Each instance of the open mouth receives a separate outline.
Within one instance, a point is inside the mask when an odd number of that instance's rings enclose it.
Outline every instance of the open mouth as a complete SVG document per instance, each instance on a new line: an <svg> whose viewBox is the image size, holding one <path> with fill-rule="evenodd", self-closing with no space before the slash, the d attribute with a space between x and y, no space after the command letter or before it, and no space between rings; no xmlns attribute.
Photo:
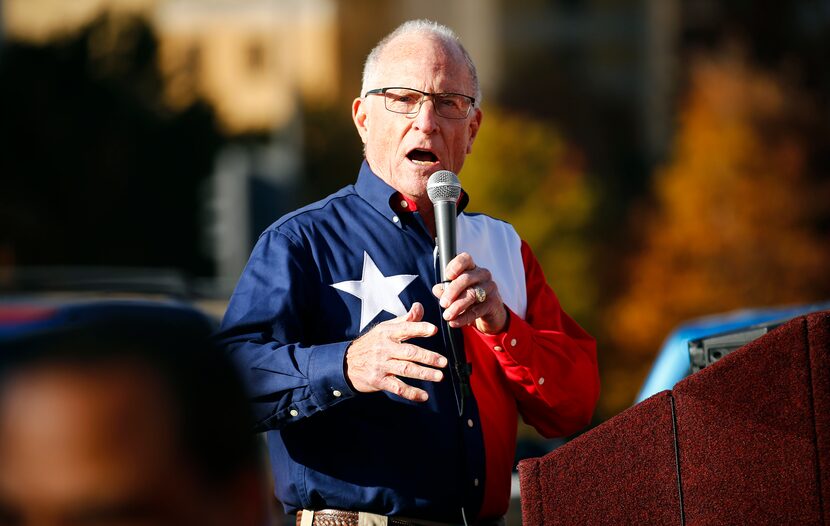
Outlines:
<svg viewBox="0 0 830 526"><path fill-rule="evenodd" d="M423 165L431 165L437 163L438 159L436 155L432 152L427 150L421 149L414 149L407 154L407 158L411 161L416 164Z"/></svg>

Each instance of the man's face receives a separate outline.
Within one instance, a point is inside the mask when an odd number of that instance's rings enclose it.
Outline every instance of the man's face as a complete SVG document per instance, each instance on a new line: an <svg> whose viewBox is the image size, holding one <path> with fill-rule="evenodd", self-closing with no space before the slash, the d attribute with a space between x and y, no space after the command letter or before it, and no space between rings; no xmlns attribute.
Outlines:
<svg viewBox="0 0 830 526"><path fill-rule="evenodd" d="M432 99L425 101L417 115L406 115L386 111L382 95L370 95L364 99L356 99L353 105L353 118L364 143L368 163L374 172L399 191L417 201L426 198L426 181L432 173L444 169L459 173L466 157L470 152L482 118L479 108L471 109L469 116L463 119L450 119L437 115ZM458 93L475 97L473 80L462 54L456 46L447 46L432 37L421 34L410 34L398 38L387 45L380 57L371 89L389 87L407 87L430 93Z"/></svg>
<svg viewBox="0 0 830 526"><path fill-rule="evenodd" d="M181 453L173 412L162 384L151 371L132 365L102 365L89 367L41 366L15 374L0 387L0 525L31 526L105 526L126 525L237 524L223 508L222 496L206 489Z"/></svg>

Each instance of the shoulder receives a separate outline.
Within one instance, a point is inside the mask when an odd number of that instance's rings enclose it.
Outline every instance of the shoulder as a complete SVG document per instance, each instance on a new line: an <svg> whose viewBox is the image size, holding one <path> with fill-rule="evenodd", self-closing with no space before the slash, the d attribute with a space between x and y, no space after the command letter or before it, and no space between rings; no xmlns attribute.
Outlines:
<svg viewBox="0 0 830 526"><path fill-rule="evenodd" d="M464 212L458 216L458 228L463 230L465 235L474 236L482 240L488 240L492 242L499 240L506 242L511 245L515 245L521 243L521 239L513 226L506 221L481 213L470 213Z"/></svg>
<svg viewBox="0 0 830 526"><path fill-rule="evenodd" d="M527 302L527 296L522 248L523 242L514 228L510 223L484 214L474 214L462 213L458 219L457 237L459 250L469 253L478 266L488 269L494 280L499 286L499 290L505 303L521 318L525 317Z"/></svg>
<svg viewBox="0 0 830 526"><path fill-rule="evenodd" d="M269 228L278 229L289 227L294 224L315 220L346 204L345 202L359 197L355 190L354 185L349 185L320 200L302 207L283 216L273 223Z"/></svg>
<svg viewBox="0 0 830 526"><path fill-rule="evenodd" d="M261 236L280 234L294 240L302 236L303 231L330 220L340 214L342 210L347 209L351 206L353 200L361 199L355 190L354 185L349 185L322 199L285 214L265 229Z"/></svg>

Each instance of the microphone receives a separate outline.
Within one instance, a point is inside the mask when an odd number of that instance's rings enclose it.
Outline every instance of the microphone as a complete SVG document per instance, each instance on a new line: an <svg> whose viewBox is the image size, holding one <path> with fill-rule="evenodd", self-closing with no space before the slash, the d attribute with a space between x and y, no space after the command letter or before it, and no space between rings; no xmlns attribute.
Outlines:
<svg viewBox="0 0 830 526"><path fill-rule="evenodd" d="M440 272L440 278L443 283L447 283L446 270L447 265L456 255L456 225L457 221L456 206L457 201L461 194L461 187L460 182L456 174L447 170L440 170L430 176L427 183L427 194L434 207L436 238L438 249ZM471 373L471 364L467 362L460 329L452 329L442 319L442 333L444 341L452 356L452 362L451 376L454 372L453 391L456 397L457 408L459 416L464 415L465 401L472 393L470 386L469 377Z"/></svg>
<svg viewBox="0 0 830 526"><path fill-rule="evenodd" d="M430 176L427 183L427 194L434 207L435 225L440 267L440 277L443 283L449 281L446 277L446 268L448 264L456 255L456 203L461 194L461 187L460 182L456 174L447 170L440 170Z"/></svg>

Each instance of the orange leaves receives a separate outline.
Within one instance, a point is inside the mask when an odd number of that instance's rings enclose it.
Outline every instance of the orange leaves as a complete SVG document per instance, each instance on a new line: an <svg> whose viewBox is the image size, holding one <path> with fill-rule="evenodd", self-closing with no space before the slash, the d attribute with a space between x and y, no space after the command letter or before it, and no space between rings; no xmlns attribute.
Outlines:
<svg viewBox="0 0 830 526"><path fill-rule="evenodd" d="M830 292L826 268L830 268L830 250L815 228L828 207L811 197L814 190L808 163L808 142L798 125L798 95L773 75L752 68L736 53L697 61L692 68L690 91L681 110L673 157L654 177L655 208L647 214L647 222L637 226L643 236L643 248L629 263L630 284L623 296L608 311L605 322L616 324L615 343L633 356L650 359L672 326L690 317L742 307L814 300Z"/></svg>

